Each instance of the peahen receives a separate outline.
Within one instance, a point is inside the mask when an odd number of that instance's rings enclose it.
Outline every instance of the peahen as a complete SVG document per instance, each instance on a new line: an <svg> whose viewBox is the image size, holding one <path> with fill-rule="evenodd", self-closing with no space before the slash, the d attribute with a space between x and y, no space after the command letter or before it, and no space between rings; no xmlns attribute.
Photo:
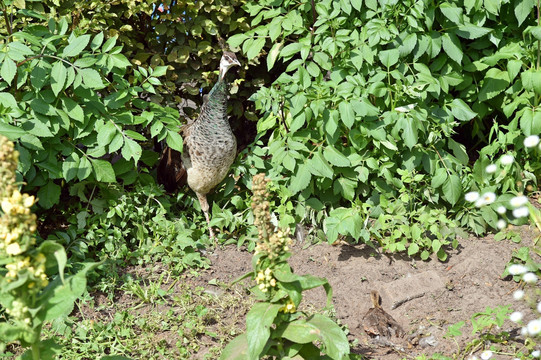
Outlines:
<svg viewBox="0 0 541 360"><path fill-rule="evenodd" d="M220 63L218 80L211 90L201 109L198 119L194 122L185 126L181 129L184 145L182 154L170 148L166 148L163 152L157 170L158 183L163 184L167 191L174 192L187 183L196 194L209 227L210 237L214 239L214 233L210 224L209 213L209 206L206 195L225 178L236 156L237 149L235 137L230 127L227 116L227 84L225 78L226 74L231 67L240 64L233 52L224 51Z"/></svg>

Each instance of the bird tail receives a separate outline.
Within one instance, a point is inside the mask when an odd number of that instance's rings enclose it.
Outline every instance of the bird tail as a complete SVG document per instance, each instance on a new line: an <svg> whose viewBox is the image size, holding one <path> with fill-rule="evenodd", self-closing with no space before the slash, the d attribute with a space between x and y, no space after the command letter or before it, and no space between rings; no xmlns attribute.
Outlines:
<svg viewBox="0 0 541 360"><path fill-rule="evenodd" d="M185 166L183 164L181 157L181 153L167 146L163 151L157 168L157 180L159 184L162 184L167 192L174 192L178 191L180 187L184 186L187 182L187 174Z"/></svg>

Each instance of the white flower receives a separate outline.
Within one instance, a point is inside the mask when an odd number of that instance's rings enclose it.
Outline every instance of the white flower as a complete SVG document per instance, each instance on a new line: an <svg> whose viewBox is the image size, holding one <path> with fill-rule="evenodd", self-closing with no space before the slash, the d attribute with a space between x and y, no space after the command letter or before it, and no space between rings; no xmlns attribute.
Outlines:
<svg viewBox="0 0 541 360"><path fill-rule="evenodd" d="M497 227L500 231L501 230L505 228L507 224L505 220L501 219L499 219L497 223Z"/></svg>
<svg viewBox="0 0 541 360"><path fill-rule="evenodd" d="M523 318L523 314L521 312L517 311L512 313L509 318L510 320L516 323L521 321Z"/></svg>
<svg viewBox="0 0 541 360"><path fill-rule="evenodd" d="M507 209L503 206L499 206L496 210L498 214L502 215L506 213Z"/></svg>
<svg viewBox="0 0 541 360"><path fill-rule="evenodd" d="M469 202L474 202L479 199L480 196L478 192L474 191L473 191L465 194L465 200Z"/></svg>
<svg viewBox="0 0 541 360"><path fill-rule="evenodd" d="M467 359L470 360L478 360L477 356L473 356L475 355L471 356Z"/></svg>
<svg viewBox="0 0 541 360"><path fill-rule="evenodd" d="M537 311L541 313L541 303L540 301L537 305Z"/></svg>
<svg viewBox="0 0 541 360"><path fill-rule="evenodd" d="M479 207L493 203L496 199L496 197L495 193L491 192L487 192L481 195L481 196L475 203L476 206Z"/></svg>
<svg viewBox="0 0 541 360"><path fill-rule="evenodd" d="M523 265L519 264L514 264L510 266L508 270L511 275L520 275L525 273L529 270Z"/></svg>
<svg viewBox="0 0 541 360"><path fill-rule="evenodd" d="M522 206L528 203L528 199L526 196L522 195L521 196L517 196L512 198L510 201L511 206L512 206L515 208Z"/></svg>
<svg viewBox="0 0 541 360"><path fill-rule="evenodd" d="M536 357L536 358L540 356L541 355L541 351L540 350L536 350L531 353L532 357Z"/></svg>
<svg viewBox="0 0 541 360"><path fill-rule="evenodd" d="M513 210L513 216L516 218L526 217L529 215L529 211L528 207L524 206L520 207L519 207Z"/></svg>
<svg viewBox="0 0 541 360"><path fill-rule="evenodd" d="M534 147L539 143L540 139L538 135L530 135L524 139L524 146L528 148Z"/></svg>
<svg viewBox="0 0 541 360"><path fill-rule="evenodd" d="M501 164L504 165L509 165L513 163L514 159L513 155L509 154L505 154L507 155L503 155L500 159Z"/></svg>
<svg viewBox="0 0 541 360"><path fill-rule="evenodd" d="M523 280L527 283L533 283L537 282L537 277L534 273L530 272L527 273L523 275Z"/></svg>
<svg viewBox="0 0 541 360"><path fill-rule="evenodd" d="M485 172L489 174L491 174L497 171L497 166L495 164L491 164L489 165L485 168Z"/></svg>
<svg viewBox="0 0 541 360"><path fill-rule="evenodd" d="M481 359L483 360L487 360L491 358L493 354L493 352L489 350L486 350L481 353Z"/></svg>
<svg viewBox="0 0 541 360"><path fill-rule="evenodd" d="M513 298L516 300L521 300L524 296L524 291L519 289L520 290L516 290L513 294Z"/></svg>

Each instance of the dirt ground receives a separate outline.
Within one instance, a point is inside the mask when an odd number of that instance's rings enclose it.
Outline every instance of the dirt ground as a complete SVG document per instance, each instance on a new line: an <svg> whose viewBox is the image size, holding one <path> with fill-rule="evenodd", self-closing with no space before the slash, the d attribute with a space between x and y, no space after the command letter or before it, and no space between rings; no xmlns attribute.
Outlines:
<svg viewBox="0 0 541 360"><path fill-rule="evenodd" d="M459 249L449 251L448 261L442 262L434 258L427 261L416 260L402 256L390 256L375 253L373 249L363 245L354 246L346 244L334 246L322 244L305 247L302 243L294 245L290 263L297 274L310 274L326 278L332 286L337 319L349 328L349 337L354 343L353 352L364 354L369 358L394 360L438 353L449 356L457 352L458 348L454 340L444 338L448 326L466 320L466 324L462 329L463 335L457 338L461 348L476 337L472 335L470 318L474 313L484 311L486 307L495 307L499 305L512 305L513 310L525 310L524 302L513 300L512 293L520 286L509 277L502 280L501 276L511 258L512 250L531 245L536 232L533 228L523 227L517 229L522 239L520 245L508 240L495 241L493 237L461 239ZM219 294L222 290L208 282L229 282L251 270L251 254L231 246L216 250L210 257L212 263L211 267L188 281ZM375 289L382 295L382 306L404 329L407 335L402 338L371 338L363 329L363 317L372 305L369 294ZM304 301L317 309L325 307L325 294L323 289L314 289L307 292ZM516 333L519 326L507 320L501 330ZM498 356L492 358L511 359L512 356ZM483 349L478 347L477 357ZM541 261L534 254L536 263Z"/></svg>

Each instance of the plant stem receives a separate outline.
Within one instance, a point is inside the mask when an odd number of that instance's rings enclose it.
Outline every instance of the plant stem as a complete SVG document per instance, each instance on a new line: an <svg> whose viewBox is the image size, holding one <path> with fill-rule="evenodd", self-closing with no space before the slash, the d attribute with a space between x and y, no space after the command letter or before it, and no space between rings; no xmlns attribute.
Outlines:
<svg viewBox="0 0 541 360"><path fill-rule="evenodd" d="M39 345L40 341L39 340L39 335L36 342L35 342L31 345L32 355L32 359L35 360L40 360L40 352Z"/></svg>

